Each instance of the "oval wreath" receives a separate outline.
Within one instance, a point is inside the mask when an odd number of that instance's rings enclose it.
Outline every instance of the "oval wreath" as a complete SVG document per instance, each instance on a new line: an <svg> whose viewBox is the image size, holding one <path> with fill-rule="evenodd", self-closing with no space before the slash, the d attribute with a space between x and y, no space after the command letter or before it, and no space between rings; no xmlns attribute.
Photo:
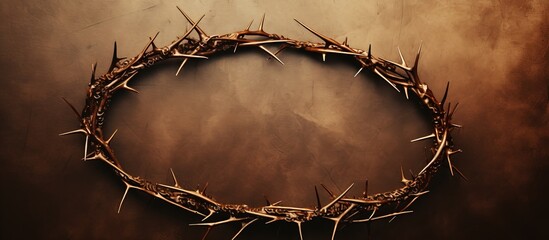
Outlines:
<svg viewBox="0 0 549 240"><path fill-rule="evenodd" d="M399 215L413 212L408 210L411 204L424 194L431 178L439 169L443 163L447 163L452 175L456 172L465 178L461 172L453 165L450 156L462 151L454 148L450 134L453 129L461 126L451 123L452 116L457 107L457 103L450 111L451 103L445 104L448 92L448 83L441 101L437 100L431 90L418 78L418 63L421 47L418 51L413 66L408 66L399 49L400 63L373 56L370 45L367 51L350 47L346 40L341 43L314 30L297 20L293 19L306 29L324 41L320 43L296 40L279 35L264 32L264 15L257 30L250 30L253 20L244 30L220 35L207 35L198 25L204 15L196 23L184 12L178 8L192 26L184 35L165 47L157 47L154 43L157 34L150 39L143 50L133 58L118 58L116 41L111 65L107 73L97 78L95 76L96 64L92 65L92 74L88 89L84 108L80 114L64 97L63 100L72 108L80 123L80 128L59 135L84 134L86 138L84 160L99 160L109 165L126 186L125 191L118 208L118 213L129 190L134 189L142 191L185 210L203 217L201 222L189 225L208 227L207 234L212 227L233 222L240 222L243 226L231 238L235 239L251 224L260 222L267 223L282 221L297 224L300 239L303 239L302 224L315 219L326 219L334 222L331 240L333 240L340 224L368 222L386 218L394 218ZM113 95L120 90L138 91L127 85L137 73L167 59L178 58L184 59L176 73L176 76L189 59L205 59L221 52L234 51L241 47L250 48L258 48L280 63L284 64L276 55L288 47L306 52L322 54L323 59L329 54L351 55L361 66L355 77L364 69L370 70L399 92L403 89L407 100L411 91L430 113L433 124L433 133L410 141L432 140L432 155L422 170L410 179L406 179L401 169L403 187L391 191L369 195L367 191L368 185L366 180L364 194L359 197L345 197L352 185L340 193L333 192L324 187L331 197L331 202L322 205L315 186L317 206L309 208L283 206L278 202L259 207L250 207L244 204L224 204L207 195L204 190L195 190L187 189L179 184L172 170L174 185L153 182L126 172L115 154L110 144L117 131L109 137L105 137L102 130L106 110ZM280 45L279 51L273 53L264 46L273 44ZM197 39L189 36L194 30L198 35ZM213 216L221 221L207 221Z"/></svg>

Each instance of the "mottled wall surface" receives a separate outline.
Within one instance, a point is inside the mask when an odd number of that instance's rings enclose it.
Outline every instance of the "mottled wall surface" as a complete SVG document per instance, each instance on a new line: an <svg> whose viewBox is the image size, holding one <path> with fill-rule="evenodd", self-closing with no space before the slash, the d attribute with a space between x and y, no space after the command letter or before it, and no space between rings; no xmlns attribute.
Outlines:
<svg viewBox="0 0 549 240"><path fill-rule="evenodd" d="M0 115L3 128L0 137L0 159L2 184L0 238L91 239L200 239L205 229L187 227L198 218L141 193L129 193L120 215L116 212L124 187L103 164L81 162L84 138L77 136L61 138L56 134L78 127L75 117L59 97L65 96L81 109L89 76L90 64L98 61L98 73L105 73L110 62L113 41L118 41L119 56L136 56L151 35L160 31L156 44L165 45L183 33L187 24L174 6L179 6L196 18L205 13L201 26L208 34L227 33L245 28L252 18L256 27L263 13L267 14L265 30L298 39L320 41L293 21L295 17L317 30L340 41L347 37L351 46L364 49L372 43L373 54L388 59L398 60L397 45L411 63L419 45L423 43L420 76L440 98L447 81L451 81L449 101L461 103L454 120L465 127L454 133L455 143L465 151L455 157L455 164L470 178L467 182L444 171L433 181L430 194L413 205L414 214L400 217L390 224L379 222L372 224L370 234L365 225L352 225L338 232L338 239L395 239L541 238L545 224L547 179L542 175L548 171L548 125L549 82L547 77L548 47L547 1L170 1L5 1L1 2L0 49L1 62ZM108 114L107 133L119 129L114 146L129 172L161 182L171 182L169 168L173 168L184 185L189 187L209 183L208 192L221 201L261 205L265 194L272 201L283 200L287 205L314 206L314 186L323 183L336 192L355 182L351 195L361 194L364 179L370 179L370 192L381 192L399 187L401 165L416 172L424 165L424 144L410 144L409 140L429 133L429 122L416 103L408 101L381 80L367 73L353 79L357 67L349 59L331 56L323 63L320 56L287 51L280 55L285 65L278 64L260 51L249 50L204 61L192 60L176 78L177 61L169 61L139 76L132 85L142 93L118 95ZM294 225L274 224L254 228L242 238L281 239L299 239ZM319 222L304 226L305 239L329 239L331 222ZM236 225L213 230L207 239L226 239L239 229Z"/></svg>

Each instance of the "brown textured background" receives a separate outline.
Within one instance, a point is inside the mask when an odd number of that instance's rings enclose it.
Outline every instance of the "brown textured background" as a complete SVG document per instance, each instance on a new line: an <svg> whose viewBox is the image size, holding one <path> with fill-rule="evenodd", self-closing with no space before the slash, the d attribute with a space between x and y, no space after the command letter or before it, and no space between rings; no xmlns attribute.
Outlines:
<svg viewBox="0 0 549 240"><path fill-rule="evenodd" d="M113 40L119 42L119 56L134 56L154 33L160 31L157 43L163 46L184 32L186 23L174 6L178 5L195 18L207 14L200 26L210 34L230 32L244 28L251 19L256 19L255 28L263 12L267 13L266 30L298 39L319 41L291 19L297 18L315 29L340 41L347 37L351 46L365 49L371 42L375 56L398 60L397 45L411 63L418 45L424 41L420 75L440 98L447 80L451 82L450 101L461 103L454 120L465 128L454 134L456 144L465 151L455 158L456 165L471 179L466 182L443 171L435 180L428 195L413 205L414 214L400 217L390 224L380 222L373 224L370 235L374 239L406 239L545 238L547 186L549 85L547 76L548 46L547 1L243 1L50 1L1 1L0 67L1 71L0 105L2 129L0 147L2 181L0 238L77 239L200 239L204 229L187 227L198 218L140 193L130 193L120 214L115 213L124 188L102 164L80 162L83 152L83 138L75 136L61 138L56 134L78 127L73 115L59 97L65 96L81 109L92 62L99 62L98 73L105 73L110 60ZM182 183L188 187L209 182L208 192L224 202L243 202L253 205L263 204L263 194L272 201L283 200L287 205L310 206L314 204L314 186L323 183L336 191L356 182L352 194L359 194L365 177L370 180L370 191L377 192L398 188L400 164L417 172L424 160L422 144L409 144L409 140L429 133L429 123L415 103L407 101L379 79L367 74L352 78L357 68L346 59L328 55L328 63L322 63L319 56L285 52L280 56L287 65L281 66L259 51L245 51L236 56L227 55L205 61L190 61L179 78L174 76L178 61L170 61L141 75L133 84L142 94L121 94L108 115L107 133L119 128L114 147L130 172L161 182L170 182L169 168L173 167ZM298 239L295 225L274 224L269 227L257 226L242 238ZM331 222L304 225L305 239L329 239ZM339 232L337 239L366 239L366 225L354 225ZM213 230L207 239L227 239L239 229L236 225Z"/></svg>

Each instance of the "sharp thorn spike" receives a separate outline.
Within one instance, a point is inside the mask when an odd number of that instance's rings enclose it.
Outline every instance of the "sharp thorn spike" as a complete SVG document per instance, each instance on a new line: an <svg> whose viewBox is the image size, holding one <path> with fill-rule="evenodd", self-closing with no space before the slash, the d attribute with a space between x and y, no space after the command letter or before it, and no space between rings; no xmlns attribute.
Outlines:
<svg viewBox="0 0 549 240"><path fill-rule="evenodd" d="M209 185L209 181L208 183L207 181L202 191L203 196L205 194L207 189Z"/></svg>
<svg viewBox="0 0 549 240"><path fill-rule="evenodd" d="M200 40L204 39L202 38L207 38L208 36L198 25L193 29L195 29L199 36ZM181 13L187 20L191 25L195 25L195 23L182 9L177 6L178 9Z"/></svg>
<svg viewBox="0 0 549 240"><path fill-rule="evenodd" d="M302 222L300 221L296 221L297 226L298 224L298 229L300 237L300 240L303 240L302 227Z"/></svg>
<svg viewBox="0 0 549 240"><path fill-rule="evenodd" d="M431 138L432 138L436 137L435 133L432 133L432 134L418 138L412 140L409 142L415 142L428 139Z"/></svg>
<svg viewBox="0 0 549 240"><path fill-rule="evenodd" d="M180 186L178 182L176 177L172 168L170 168L170 169L172 176L172 177L174 181L174 185L176 188L180 188Z"/></svg>
<svg viewBox="0 0 549 240"><path fill-rule="evenodd" d="M184 36L180 38L179 39L168 46L168 49L171 50L181 43L182 41L188 37L193 30L197 27L200 22L204 17L206 15L202 15L198 21L192 25L191 29L186 29Z"/></svg>
<svg viewBox="0 0 549 240"><path fill-rule="evenodd" d="M258 220L258 218L256 218L242 225L241 229L235 234L231 240L235 240L243 231L246 228L254 222Z"/></svg>
<svg viewBox="0 0 549 240"><path fill-rule="evenodd" d="M126 182L124 180L124 182L126 186L126 188L123 196L119 204L118 210L117 213L120 213L121 208L128 192L131 187L131 185L130 185Z"/></svg>
<svg viewBox="0 0 549 240"><path fill-rule="evenodd" d="M459 105L459 101L458 103L456 103L454 107L450 113L449 114L449 115L450 120L457 109Z"/></svg>
<svg viewBox="0 0 549 240"><path fill-rule="evenodd" d="M237 49L239 45L240 44L236 43L234 48L233 53L236 53Z"/></svg>
<svg viewBox="0 0 549 240"><path fill-rule="evenodd" d="M348 46L348 39L346 36L345 39L343 43L341 44Z"/></svg>
<svg viewBox="0 0 549 240"><path fill-rule="evenodd" d="M212 227L210 227L212 226L208 227L206 231L201 240L205 240L210 231Z"/></svg>
<svg viewBox="0 0 549 240"><path fill-rule="evenodd" d="M267 206L270 206L271 204L266 195L264 195L264 198L266 202Z"/></svg>
<svg viewBox="0 0 549 240"><path fill-rule="evenodd" d="M337 197L335 198L328 204L321 209L319 210L322 212L326 212L328 208L329 208L335 204L338 201L346 195L349 190L353 187L354 183L353 182L350 186Z"/></svg>
<svg viewBox="0 0 549 240"><path fill-rule="evenodd" d="M254 21L254 19L252 19L245 30L248 31L249 31L250 28Z"/></svg>
<svg viewBox="0 0 549 240"><path fill-rule="evenodd" d="M374 67L374 72L377 74L388 83L398 92L400 92L400 91L396 86L396 85L386 78L380 71L375 68Z"/></svg>
<svg viewBox="0 0 549 240"><path fill-rule="evenodd" d="M272 57L277 60L277 61L283 65L285 64L274 54L268 50L268 49L261 45L258 46L258 47L267 53Z"/></svg>
<svg viewBox="0 0 549 240"><path fill-rule="evenodd" d="M368 219L369 220L371 220L375 214L377 210L377 208L374 208L374 209Z"/></svg>
<svg viewBox="0 0 549 240"><path fill-rule="evenodd" d="M176 73L176 75L177 77L183 67L186 63L188 60L188 58L185 58L182 62L178 69Z"/></svg>
<svg viewBox="0 0 549 240"><path fill-rule="evenodd" d="M336 196L336 195L332 193L334 192L332 192L323 184L320 185L325 189L326 193L327 191L329 195L333 198L337 197Z"/></svg>
<svg viewBox="0 0 549 240"><path fill-rule="evenodd" d="M324 63L326 60L326 53L322 53L322 58Z"/></svg>
<svg viewBox="0 0 549 240"><path fill-rule="evenodd" d="M410 180L406 179L403 172L403 169L402 164L400 168L401 174L401 182L406 185Z"/></svg>
<svg viewBox="0 0 549 240"><path fill-rule="evenodd" d="M356 79L356 77L364 68L365 67L361 67L355 74L354 76Z"/></svg>
<svg viewBox="0 0 549 240"><path fill-rule="evenodd" d="M116 65L116 64L119 60L119 58L117 56L117 43L115 40L114 44L113 53L111 64L109 68L108 72L111 72L114 68Z"/></svg>
<svg viewBox="0 0 549 240"><path fill-rule="evenodd" d="M405 86L404 88L406 99L409 100L409 98L408 87Z"/></svg>
<svg viewBox="0 0 549 240"><path fill-rule="evenodd" d="M469 180L457 167L454 166L456 165L452 165L453 169L466 181L470 181Z"/></svg>
<svg viewBox="0 0 549 240"><path fill-rule="evenodd" d="M370 59L372 58L371 51L371 44L369 44L368 51L368 55L367 53L368 59Z"/></svg>
<svg viewBox="0 0 549 240"><path fill-rule="evenodd" d="M63 136L75 134L80 133L87 135L87 132L85 130L81 129L77 129L77 130L70 131L59 134L59 136Z"/></svg>
<svg viewBox="0 0 549 240"><path fill-rule="evenodd" d="M342 46L338 42L317 32L301 22L299 20L295 19L294 19L296 22L309 31L318 37L325 41L325 48L328 48L330 44L331 45Z"/></svg>
<svg viewBox="0 0 549 240"><path fill-rule="evenodd" d="M417 73L419 62L419 60L422 48L423 43L421 42L416 56L414 65L412 69L413 72Z"/></svg>
<svg viewBox="0 0 549 240"><path fill-rule="evenodd" d="M106 140L106 143L108 146L116 134L118 130L117 128L109 138L110 139Z"/></svg>
<svg viewBox="0 0 549 240"><path fill-rule="evenodd" d="M65 103L69 105L69 106L73 111L78 118L79 121L83 120L82 119L81 115L76 109L66 98L62 97L61 97L64 101Z"/></svg>
<svg viewBox="0 0 549 240"><path fill-rule="evenodd" d="M259 32L263 32L264 23L265 19L265 15L264 13L258 29Z"/></svg>
<svg viewBox="0 0 549 240"><path fill-rule="evenodd" d="M86 135L86 137L84 149L84 160L85 162L88 154L88 152L87 154L88 150L88 147L89 135Z"/></svg>
<svg viewBox="0 0 549 240"><path fill-rule="evenodd" d="M450 82L447 82L447 83L446 87L445 92L442 99L440 103L440 106L444 106L445 102L447 98L449 87Z"/></svg>
<svg viewBox="0 0 549 240"><path fill-rule="evenodd" d="M91 76L90 83L93 83L95 79L95 75L97 64L98 63L94 63L93 65L92 63L92 72Z"/></svg>
<svg viewBox="0 0 549 240"><path fill-rule="evenodd" d="M453 166L453 165L451 161L450 154L447 153L446 156L450 171L452 177L453 175L454 177Z"/></svg>
<svg viewBox="0 0 549 240"><path fill-rule="evenodd" d="M399 47L397 47L398 51L401 61L401 65L406 68L407 68L407 65L401 51Z"/></svg>
<svg viewBox="0 0 549 240"><path fill-rule="evenodd" d="M315 191L317 203L317 209L321 209L322 207L320 200L319 194L316 185L315 187Z"/></svg>
<svg viewBox="0 0 549 240"><path fill-rule="evenodd" d="M151 41L151 45L153 50L157 49L157 48L153 40L151 40L153 39L149 37Z"/></svg>

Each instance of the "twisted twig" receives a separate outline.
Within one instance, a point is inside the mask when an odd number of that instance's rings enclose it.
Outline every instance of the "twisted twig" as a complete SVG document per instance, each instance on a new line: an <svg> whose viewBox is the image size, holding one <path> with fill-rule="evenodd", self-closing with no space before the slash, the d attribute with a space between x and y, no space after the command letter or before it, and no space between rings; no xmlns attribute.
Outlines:
<svg viewBox="0 0 549 240"><path fill-rule="evenodd" d="M203 217L202 222L190 225L211 227L232 222L242 222L242 228L233 236L233 240L247 227L256 222L271 223L277 221L285 221L298 224L300 238L303 238L301 227L302 223L319 218L327 219L334 222L332 240L340 223L352 223L367 222L409 213L408 208L417 198L423 195L431 177L436 173L443 162L447 162L452 176L455 170L462 175L452 163L450 156L461 151L454 149L450 134L451 130L459 126L450 122L457 105L451 110L449 102L447 108L444 107L448 91L448 85L441 101L437 100L425 83L421 82L418 76L418 63L421 47L412 66L408 66L399 50L401 59L399 63L372 56L370 46L367 51L350 47L346 41L340 43L313 30L297 20L295 21L325 42L317 43L295 40L280 35L267 33L263 30L264 16L257 30L250 30L251 23L246 29L232 33L220 35L207 35L198 25L202 17L196 22L180 10L192 26L184 35L165 47L158 48L154 43L156 36L150 39L142 51L134 58L118 58L116 41L111 66L106 74L96 79L94 63L84 109L81 114L66 100L80 121L80 129L60 134L65 135L80 133L86 136L84 160L99 160L109 165L120 178L126 187L118 212L129 189L138 189L183 209ZM372 71L398 91L402 88L408 99L410 90L431 113L433 121L433 134L413 140L412 142L428 139L433 139L432 156L427 165L416 175L409 179L405 178L401 168L403 187L392 191L370 195L367 193L368 181L362 197L347 198L346 194L353 185L337 195L322 185L333 199L323 206L315 187L317 206L310 208L296 208L268 202L266 206L253 208L246 205L233 205L220 203L205 194L205 190L189 190L180 186L172 170L174 185L150 182L138 176L134 176L125 171L110 145L116 131L108 139L104 136L102 130L105 112L113 95L120 90L138 91L127 85L131 79L140 71L168 58L182 58L183 62L177 71L177 75L189 59L205 59L218 53L243 47L260 49L282 64L276 53L273 53L263 46L271 44L281 45L280 51L286 48L292 48L314 53L320 53L325 58L327 54L351 55L361 66L355 77L364 69ZM214 215L224 217L223 221L207 222L209 218ZM189 37L192 31L198 32L198 39ZM88 154L88 146L94 149Z"/></svg>

